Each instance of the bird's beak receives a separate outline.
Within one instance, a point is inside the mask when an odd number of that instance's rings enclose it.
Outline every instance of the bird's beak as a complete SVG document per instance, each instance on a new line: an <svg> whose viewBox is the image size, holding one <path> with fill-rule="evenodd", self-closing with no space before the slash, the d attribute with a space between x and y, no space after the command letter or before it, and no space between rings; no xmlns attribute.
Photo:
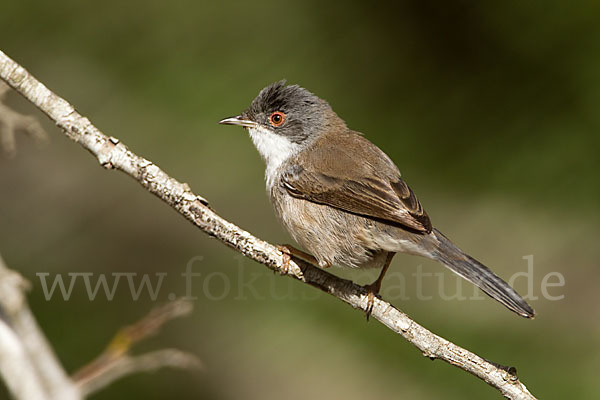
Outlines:
<svg viewBox="0 0 600 400"><path fill-rule="evenodd" d="M220 121L219 120L219 124L230 125L236 125L249 128L256 127L257 125L258 124L253 121L245 119L241 116L236 116L234 117L226 118Z"/></svg>

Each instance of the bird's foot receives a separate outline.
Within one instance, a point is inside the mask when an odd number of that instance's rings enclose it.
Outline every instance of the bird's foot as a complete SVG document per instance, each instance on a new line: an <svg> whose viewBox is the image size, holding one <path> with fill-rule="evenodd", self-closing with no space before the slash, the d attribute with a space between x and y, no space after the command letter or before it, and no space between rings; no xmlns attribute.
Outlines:
<svg viewBox="0 0 600 400"><path fill-rule="evenodd" d="M390 253L387 254L385 262L381 271L377 279L372 283L363 287L367 292L367 300L366 317L367 321L368 321L374 307L375 298L377 297L380 298L379 293L380 292L383 279L391 263L393 257L395 253Z"/></svg>
<svg viewBox="0 0 600 400"><path fill-rule="evenodd" d="M307 262L322 268L326 268L330 265L322 266L314 256L287 244L281 244L276 246L284 255L284 262L283 269L282 273L287 274L289 270L289 263L292 256L297 257Z"/></svg>
<svg viewBox="0 0 600 400"><path fill-rule="evenodd" d="M362 287L367 291L367 306L365 311L366 313L366 319L368 322L374 307L375 297L380 298L379 292L381 287L381 282L376 281L371 284Z"/></svg>
<svg viewBox="0 0 600 400"><path fill-rule="evenodd" d="M283 263L282 268L280 274L284 275L288 274L289 268L289 264L291 260L291 256L292 254L290 250L290 247L286 245L278 245L276 246L283 254Z"/></svg>

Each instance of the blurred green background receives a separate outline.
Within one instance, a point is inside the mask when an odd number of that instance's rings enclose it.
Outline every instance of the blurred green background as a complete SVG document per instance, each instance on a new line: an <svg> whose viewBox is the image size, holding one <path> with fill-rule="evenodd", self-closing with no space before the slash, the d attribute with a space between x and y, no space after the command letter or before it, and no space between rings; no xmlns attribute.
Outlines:
<svg viewBox="0 0 600 400"><path fill-rule="evenodd" d="M281 1L227 2L5 1L0 16L0 48L73 105L108 135L113 135L209 200L220 215L274 244L291 241L274 218L264 190L263 164L243 129L216 125L218 120L242 111L263 86L285 77L327 99L339 115L392 156L439 229L506 279L528 268L524 256L534 256L532 304L539 315L533 322L521 319L491 300L444 300L438 293L438 278L424 278L422 291L433 298L419 301L413 273L441 273L449 294L457 281L438 264L414 257L396 257L391 272L407 278L403 297L393 293L394 278L384 281L384 296L431 330L495 362L515 366L531 392L543 399L598 398L600 311L598 304L598 232L600 93L600 2L467 2L402 1L393 3ZM464 372L438 361L432 363L397 335L336 300L248 261L196 229L122 173L103 170L92 157L61 134L43 115L13 93L7 102L19 111L40 117L52 140L41 148L20 136L16 159L0 159L0 252L10 266L22 272L33 284L29 301L67 370L74 371L99 353L118 328L137 319L171 293L186 294L181 274L190 260L202 256L194 265L193 293L196 297L194 316L170 323L161 333L135 350L176 347L196 353L206 364L203 372L166 371L129 377L94 395L92 399L221 399L390 398L429 399L500 398L492 388ZM43 298L38 272L61 273L168 272L156 303L144 295L135 302L123 281L113 300L89 299L80 281L69 300ZM565 296L559 302L543 298L541 282L550 271L563 273L565 286L549 288L550 295ZM378 272L334 271L367 284ZM528 293L526 279L516 279L516 289ZM471 285L463 283L464 294L471 295Z"/></svg>

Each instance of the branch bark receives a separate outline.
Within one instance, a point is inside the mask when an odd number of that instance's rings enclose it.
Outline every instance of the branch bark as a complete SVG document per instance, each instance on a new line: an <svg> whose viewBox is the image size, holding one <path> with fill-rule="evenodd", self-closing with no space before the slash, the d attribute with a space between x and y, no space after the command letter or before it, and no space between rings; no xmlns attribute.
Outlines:
<svg viewBox="0 0 600 400"><path fill-rule="evenodd" d="M203 231L248 257L284 275L284 254L274 246L254 236L219 216L210 208L206 200L192 192L188 185L171 177L150 161L135 154L116 138L106 136L73 108L69 103L52 92L19 65L0 51L0 77L43 112L71 139L84 147L107 169L117 169L131 176L147 190L158 197ZM504 396L509 399L530 400L535 398L519 380L513 368L506 368L490 362L467 350L458 346L426 329L389 303L381 299L376 299L371 315L393 331L399 334L416 347L427 357L442 360L472 374L498 390ZM361 287L348 280L344 280L294 257L287 270L287 275L332 295L355 308L365 310L367 306L367 292Z"/></svg>

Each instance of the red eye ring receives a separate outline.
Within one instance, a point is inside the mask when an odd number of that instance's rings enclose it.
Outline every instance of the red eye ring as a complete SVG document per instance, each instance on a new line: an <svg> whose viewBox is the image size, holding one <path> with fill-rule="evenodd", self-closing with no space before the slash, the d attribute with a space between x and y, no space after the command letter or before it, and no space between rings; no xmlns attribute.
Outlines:
<svg viewBox="0 0 600 400"><path fill-rule="evenodd" d="M274 112L273 112L269 118L269 121L272 126L277 127L282 126L286 119L286 114L282 112L278 111Z"/></svg>

